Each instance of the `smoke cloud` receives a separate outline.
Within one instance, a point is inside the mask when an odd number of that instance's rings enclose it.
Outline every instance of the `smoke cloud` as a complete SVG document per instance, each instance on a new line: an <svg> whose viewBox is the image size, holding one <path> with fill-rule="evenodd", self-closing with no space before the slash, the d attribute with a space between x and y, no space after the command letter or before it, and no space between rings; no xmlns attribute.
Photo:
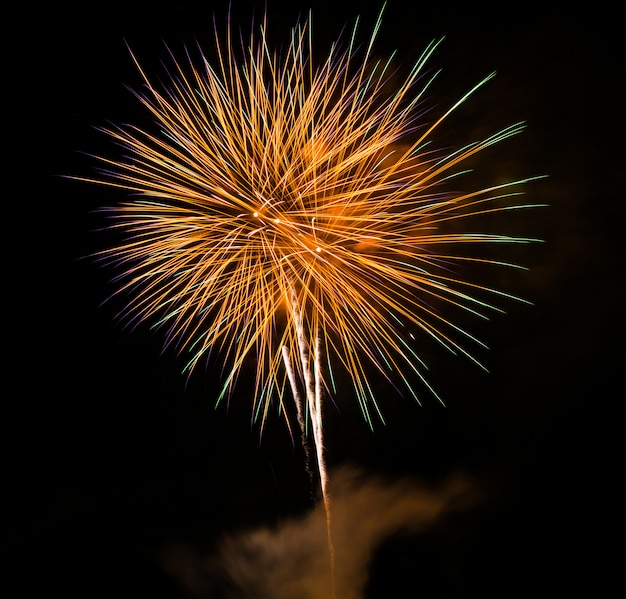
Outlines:
<svg viewBox="0 0 626 599"><path fill-rule="evenodd" d="M191 597L231 599L326 599L330 596L331 580L325 514L321 505L303 517L287 520L275 526L224 536L213 555L200 556L185 546L170 547L163 553L163 563L166 570L177 578ZM454 476L437 489L426 487L411 479L391 481L371 476L360 470L344 467L330 475L332 536L335 553L335 585L337 596L343 599L363 599L371 562L376 548L392 535L400 533L417 534L430 530L447 513L468 509L480 499L476 489L462 476Z"/></svg>

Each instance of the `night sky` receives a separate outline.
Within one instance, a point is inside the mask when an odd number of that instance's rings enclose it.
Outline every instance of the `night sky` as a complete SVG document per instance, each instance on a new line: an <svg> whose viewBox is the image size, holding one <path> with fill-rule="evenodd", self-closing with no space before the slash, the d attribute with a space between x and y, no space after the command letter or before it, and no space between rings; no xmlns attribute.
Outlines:
<svg viewBox="0 0 626 599"><path fill-rule="evenodd" d="M218 557L221 539L244 538L254 530L278 532L265 545L287 546L282 525L294 525L292 542L306 554L309 540L304 525L313 503L302 450L276 415L260 442L258 425L250 423L250 400L244 388L226 405L214 409L217 387L213 374L197 372L188 382L180 373L185 358L161 349L162 336L144 326L128 332L114 318L120 302L101 303L113 292L112 273L85 257L108 244L97 209L123 199L111 190L65 179L64 175L89 176L97 165L87 154L115 151L95 128L110 122L141 122L145 117L124 85L140 85L126 43L149 69L158 67L166 43L175 51L196 40L211 45L213 12L223 25L227 2L181 2L157 11L149 3L130 0L71 7L59 3L27 11L4 22L12 41L4 125L11 135L4 198L10 211L5 238L5 321L9 331L2 419L2 566L21 589L7 596L35 597L60 591L65 597L194 597L267 597L251 573L246 586L228 567L235 562L252 573L263 560L256 555ZM355 517L349 506L359 492L365 497L361 533L383 513L401 512L399 497L429 495L446 505L447 485L470 481L448 509L418 532L401 518L385 532L372 534L371 561L366 567L363 597L510 597L541 590L560 597L582 584L581 556L588 550L581 542L589 473L589 427L581 426L581 413L592 414L614 403L621 358L617 350L624 295L617 247L624 210L617 175L615 39L608 34L611 14L540 12L533 4L519 5L515 16L461 3L430 6L392 1L387 8L378 49L383 56L397 48L400 61L411 62L431 39L447 36L432 65L445 69L432 97L445 105L495 68L499 76L459 117L460 135L492 131L523 118L528 130L503 146L493 165L515 176L550 175L526 188L531 202L550 204L523 218L524 234L546 240L515 255L530 271L495 273L497 284L532 301L535 305L505 304L506 315L468 325L491 349L478 355L491 371L488 375L463 360L429 348L430 381L447 402L445 409L426 396L423 408L384 389L381 401L387 424L371 433L350 396L326 410L326 439L331 479L352 481L352 491L337 496L338 512ZM270 30L279 39L310 6L323 50L360 11L366 38L378 8L331 2L281 5L268 0ZM252 4L234 1L232 22L248 27Z"/></svg>

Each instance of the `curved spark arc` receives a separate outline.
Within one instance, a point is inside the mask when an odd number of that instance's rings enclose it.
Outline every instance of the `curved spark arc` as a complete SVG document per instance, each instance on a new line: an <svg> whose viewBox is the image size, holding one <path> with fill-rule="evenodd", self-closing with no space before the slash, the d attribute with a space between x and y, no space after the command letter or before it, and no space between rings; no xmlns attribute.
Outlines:
<svg viewBox="0 0 626 599"><path fill-rule="evenodd" d="M178 62L172 53L167 82L157 88L133 56L146 88L134 94L156 123L157 133L130 126L108 127L105 132L127 152L123 159L102 158L102 177L88 180L137 194L111 210L112 227L126 235L126 241L99 256L123 268L118 293L134 293L125 315L131 323L147 320L166 330L166 342L190 353L187 372L219 352L226 367L218 402L230 397L248 357L257 358L252 416L263 428L274 397L291 431L290 412L283 400L288 385L294 394L299 428L304 431L307 416L311 423L324 501L328 501L323 451L322 399L334 389L333 368L345 371L368 425L383 417L370 382L374 372L395 386L397 379L418 402L412 381L419 380L438 398L424 376L426 368L414 347L412 331L420 331L450 351L480 363L464 345L482 343L435 307L448 304L482 319L499 309L496 300L513 296L462 278L466 264L516 265L474 256L468 251L477 245L528 243L531 239L458 228L490 214L533 207L516 199L530 178L459 193L450 190L464 174L469 159L523 131L524 123L515 123L479 140L448 152L432 149L432 137L451 114L494 76L487 75L444 112L426 123L425 97L438 73L427 75L424 69L441 41L429 43L405 79L395 85L391 59L375 60L373 49L381 15L367 44L358 50L355 25L345 50L335 43L320 64L315 63L310 25L306 21L293 29L287 51L282 55L270 50L264 23L236 55L230 26L223 44L216 31L216 59L213 64L200 52L200 61Z"/></svg>

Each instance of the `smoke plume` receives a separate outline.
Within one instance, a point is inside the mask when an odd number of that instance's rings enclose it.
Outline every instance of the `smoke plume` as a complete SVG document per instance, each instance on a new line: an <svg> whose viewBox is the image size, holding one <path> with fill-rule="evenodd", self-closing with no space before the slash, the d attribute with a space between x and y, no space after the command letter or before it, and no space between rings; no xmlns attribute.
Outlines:
<svg viewBox="0 0 626 599"><path fill-rule="evenodd" d="M191 597L231 599L327 599L330 595L330 567L324 510L321 505L298 519L286 520L273 527L265 527L224 537L212 555L200 556L184 546L169 547L162 556L165 569L177 578ZM335 552L335 585L337 596L343 599L363 599L374 551L387 539L397 533L418 534L432 529L444 514L469 508L479 499L475 488L461 476L451 477L446 484L436 489L423 486L411 479L388 481L345 466L331 474L332 535Z"/></svg>

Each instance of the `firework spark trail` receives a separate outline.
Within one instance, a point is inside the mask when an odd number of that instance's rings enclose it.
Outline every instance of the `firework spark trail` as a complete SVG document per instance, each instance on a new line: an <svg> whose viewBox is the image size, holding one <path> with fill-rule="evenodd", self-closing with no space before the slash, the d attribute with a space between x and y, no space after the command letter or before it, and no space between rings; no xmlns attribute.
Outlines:
<svg viewBox="0 0 626 599"><path fill-rule="evenodd" d="M365 420L373 427L375 418L383 419L369 379L380 375L395 387L398 380L419 403L414 381L420 381L438 398L424 377L425 366L415 348L413 332L420 332L455 354L462 354L481 365L465 344L483 344L443 313L439 306L449 306L481 318L500 310L490 299L518 299L455 274L471 264L520 267L474 255L470 250L478 245L527 243L533 239L477 231L477 219L496 213L532 207L517 200L526 179L455 193L470 158L524 130L520 122L451 151L434 150L433 136L459 106L494 76L488 75L445 111L425 123L425 97L437 75L426 75L425 66L440 43L429 44L402 83L396 84L391 60L376 60L373 50L381 15L363 49L356 46L356 24L346 45L333 44L324 61L316 62L309 22L296 25L284 55L270 49L264 24L242 44L238 57L229 25L225 44L215 30L216 58L212 63L201 51L199 61L174 62L159 90L134 58L146 88L134 94L156 123L156 133L131 126L109 127L103 131L125 149L123 159L100 158L104 166L99 178L81 178L135 194L111 210L112 228L125 234L127 239L99 256L123 268L118 292L134 294L123 315L132 325L145 319L166 330L165 343L190 352L187 373L219 352L226 370L217 403L230 397L249 355L257 358L252 416L262 432L274 398L291 431L291 409L283 402L288 384L292 387L300 430L306 434L301 398L306 397L324 498L328 502L323 451L322 396L333 396L337 370L350 380ZM326 502L329 537L330 544L330 504Z"/></svg>
<svg viewBox="0 0 626 599"><path fill-rule="evenodd" d="M312 425L317 467L320 480L320 486L325 516L327 539L327 544L330 560L331 595L335 598L335 552L332 534L331 499L328 490L328 475L324 455L324 439L322 422L321 381L321 373L319 365L321 356L319 331L316 327L313 337L314 341L314 352L311 358L311 352L304 329L303 320L295 295L292 289L290 310L297 334L299 355L304 379L303 384L306 394L308 408ZM283 356L296 406L306 455L307 463L309 458L308 444L306 440L306 422L302 416L303 410L299 390L288 353L287 347L283 346Z"/></svg>
<svg viewBox="0 0 626 599"><path fill-rule="evenodd" d="M297 414L297 420L300 427L302 444L305 454L305 466L311 482L313 484L313 473L310 466L310 452L306 434L306 416L300 395L299 388L291 362L287 346L282 347L284 365L286 369L296 408Z"/></svg>

